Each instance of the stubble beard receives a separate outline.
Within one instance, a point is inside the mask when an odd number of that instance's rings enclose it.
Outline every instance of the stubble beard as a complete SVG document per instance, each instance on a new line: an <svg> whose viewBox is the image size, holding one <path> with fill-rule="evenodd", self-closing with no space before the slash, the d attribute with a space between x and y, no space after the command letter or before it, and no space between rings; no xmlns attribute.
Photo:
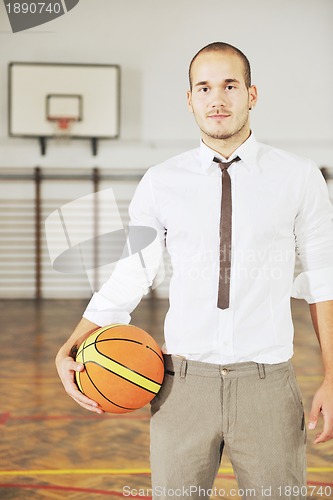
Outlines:
<svg viewBox="0 0 333 500"><path fill-rule="evenodd" d="M202 133L207 137L216 140L227 140L241 134L243 130L247 127L249 116L249 114L246 114L243 119L238 126L231 130L222 132L217 132L215 133L205 129L203 125L198 123L198 120L196 120L199 127Z"/></svg>
<svg viewBox="0 0 333 500"><path fill-rule="evenodd" d="M234 131L233 133L225 134L215 134L209 133L206 131L202 129L201 128L201 132L208 137L213 139L220 140L226 140L234 136L235 135Z"/></svg>
<svg viewBox="0 0 333 500"><path fill-rule="evenodd" d="M232 130L219 133L210 132L206 130L202 127L200 127L201 132L208 137L212 139L219 140L226 140L236 136L242 132L245 128L247 124L247 118L239 127Z"/></svg>

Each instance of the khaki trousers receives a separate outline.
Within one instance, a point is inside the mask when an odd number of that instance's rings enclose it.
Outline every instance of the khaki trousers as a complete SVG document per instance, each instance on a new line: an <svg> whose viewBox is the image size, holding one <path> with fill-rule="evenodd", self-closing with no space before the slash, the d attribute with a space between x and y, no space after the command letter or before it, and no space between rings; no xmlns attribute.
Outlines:
<svg viewBox="0 0 333 500"><path fill-rule="evenodd" d="M234 469L241 497L266 500L305 499L306 471L306 432L301 394L290 361L273 365L250 362L227 365L221 365L190 361L178 356L165 355L165 377L160 391L151 402L150 443L153 499L191 498L196 499L209 498L220 463L222 452L225 448Z"/></svg>

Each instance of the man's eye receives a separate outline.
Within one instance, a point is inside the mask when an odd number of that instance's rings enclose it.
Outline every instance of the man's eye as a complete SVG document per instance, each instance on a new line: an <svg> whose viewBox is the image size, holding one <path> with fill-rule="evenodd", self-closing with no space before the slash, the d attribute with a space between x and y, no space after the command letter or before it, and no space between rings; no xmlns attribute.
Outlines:
<svg viewBox="0 0 333 500"><path fill-rule="evenodd" d="M205 93L206 93L210 90L209 89L208 87L204 87L202 88L198 91Z"/></svg>
<svg viewBox="0 0 333 500"><path fill-rule="evenodd" d="M227 88L225 89L229 90L233 90L235 87L233 85L229 85L225 87Z"/></svg>

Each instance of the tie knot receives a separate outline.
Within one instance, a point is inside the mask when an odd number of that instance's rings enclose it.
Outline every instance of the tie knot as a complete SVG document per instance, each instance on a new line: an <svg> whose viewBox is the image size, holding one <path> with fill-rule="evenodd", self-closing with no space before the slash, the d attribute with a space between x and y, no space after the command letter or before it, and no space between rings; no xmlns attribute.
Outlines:
<svg viewBox="0 0 333 500"><path fill-rule="evenodd" d="M226 162L222 162L221 160L216 157L214 157L213 161L219 164L220 167L222 171L223 171L229 168L229 167L232 163L240 161L242 159L238 156L236 157L230 161Z"/></svg>

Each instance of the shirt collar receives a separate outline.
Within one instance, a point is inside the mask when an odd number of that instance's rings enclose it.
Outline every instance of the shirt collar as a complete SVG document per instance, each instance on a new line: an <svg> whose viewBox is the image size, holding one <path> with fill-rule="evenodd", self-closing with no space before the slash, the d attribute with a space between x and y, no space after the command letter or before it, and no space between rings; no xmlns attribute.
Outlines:
<svg viewBox="0 0 333 500"><path fill-rule="evenodd" d="M258 173L260 172L260 168L258 162L258 157L259 145L255 138L253 133L251 133L250 137L235 150L231 157L227 160L220 154L215 151L209 147L201 140L200 149L200 160L202 171L206 173L209 173L216 170L217 165L213 160L214 157L220 158L223 161L229 161L238 156L239 156L249 170L250 171Z"/></svg>

